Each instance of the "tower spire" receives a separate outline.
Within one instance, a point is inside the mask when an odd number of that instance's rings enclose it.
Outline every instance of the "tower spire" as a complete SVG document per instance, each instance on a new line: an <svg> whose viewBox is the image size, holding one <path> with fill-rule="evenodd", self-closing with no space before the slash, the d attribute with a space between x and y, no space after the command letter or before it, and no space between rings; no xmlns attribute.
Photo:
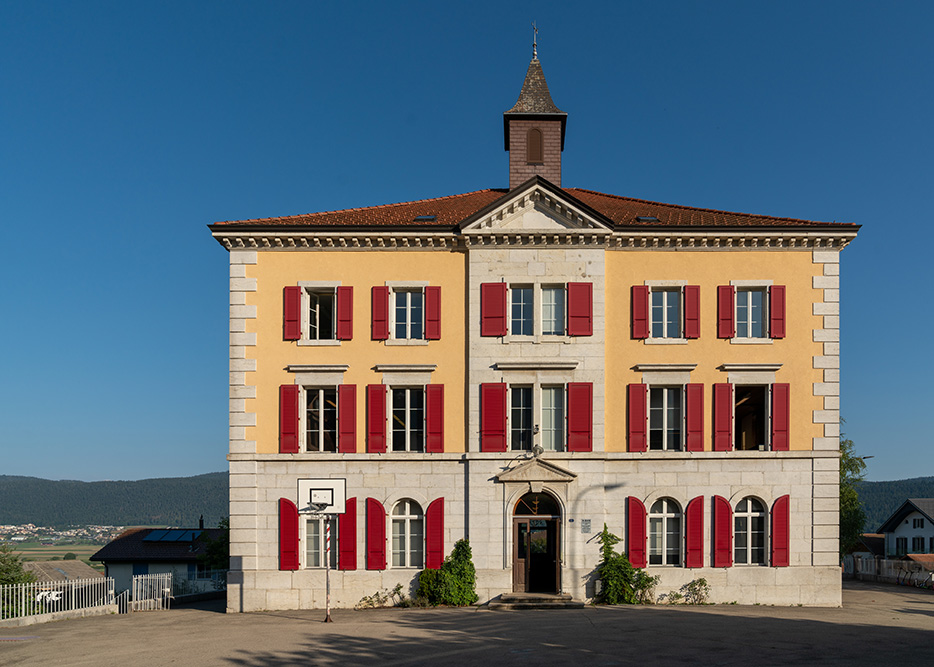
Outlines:
<svg viewBox="0 0 934 667"><path fill-rule="evenodd" d="M538 31L536 26L536 22L533 20L531 24L533 29L533 43L532 60L538 60L537 51L537 35Z"/></svg>

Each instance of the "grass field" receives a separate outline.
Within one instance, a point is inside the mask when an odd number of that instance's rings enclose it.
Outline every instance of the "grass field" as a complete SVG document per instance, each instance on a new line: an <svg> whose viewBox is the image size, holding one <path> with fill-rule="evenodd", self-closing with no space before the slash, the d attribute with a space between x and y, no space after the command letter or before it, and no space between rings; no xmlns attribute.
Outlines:
<svg viewBox="0 0 934 667"><path fill-rule="evenodd" d="M87 544L65 544L43 545L38 542L25 542L13 545L15 552L25 561L49 561L55 559L62 560L67 553L74 553L78 559L83 561L94 567L103 571L103 566L96 562L88 562L89 557L101 549L103 545Z"/></svg>

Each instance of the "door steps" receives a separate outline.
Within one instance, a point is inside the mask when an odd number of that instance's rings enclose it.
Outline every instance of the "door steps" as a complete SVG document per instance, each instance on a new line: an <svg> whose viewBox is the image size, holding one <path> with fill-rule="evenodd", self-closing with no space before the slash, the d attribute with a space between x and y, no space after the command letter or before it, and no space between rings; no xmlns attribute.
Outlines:
<svg viewBox="0 0 934 667"><path fill-rule="evenodd" d="M521 593L505 593L493 599L488 604L489 610L518 610L541 609L581 609L585 605L584 601L573 599L569 594Z"/></svg>

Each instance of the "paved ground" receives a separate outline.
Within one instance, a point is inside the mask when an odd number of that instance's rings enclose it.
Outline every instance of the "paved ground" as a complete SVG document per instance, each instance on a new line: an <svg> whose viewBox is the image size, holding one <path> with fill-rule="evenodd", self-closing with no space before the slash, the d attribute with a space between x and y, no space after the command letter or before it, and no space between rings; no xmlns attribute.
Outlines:
<svg viewBox="0 0 934 667"><path fill-rule="evenodd" d="M934 593L911 588L849 583L844 588L843 609L724 606L690 607L592 607L581 610L495 612L473 609L334 611L334 624L322 624L322 612L276 612L228 615L215 603L163 612L149 612L71 620L0 631L0 665L67 665L71 666L182 665L256 666L364 664L395 665L580 665L668 664L735 665L839 665L870 664L897 667L934 664Z"/></svg>

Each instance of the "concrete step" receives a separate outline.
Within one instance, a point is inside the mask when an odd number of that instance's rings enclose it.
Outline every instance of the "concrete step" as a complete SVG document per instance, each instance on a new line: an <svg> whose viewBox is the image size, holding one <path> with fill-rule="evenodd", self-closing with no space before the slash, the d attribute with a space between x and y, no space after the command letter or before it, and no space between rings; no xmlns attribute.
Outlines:
<svg viewBox="0 0 934 667"><path fill-rule="evenodd" d="M517 593L505 593L487 603L490 610L516 610L539 609L580 609L584 607L584 601L573 599L569 594Z"/></svg>

